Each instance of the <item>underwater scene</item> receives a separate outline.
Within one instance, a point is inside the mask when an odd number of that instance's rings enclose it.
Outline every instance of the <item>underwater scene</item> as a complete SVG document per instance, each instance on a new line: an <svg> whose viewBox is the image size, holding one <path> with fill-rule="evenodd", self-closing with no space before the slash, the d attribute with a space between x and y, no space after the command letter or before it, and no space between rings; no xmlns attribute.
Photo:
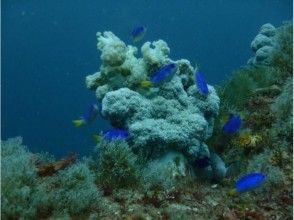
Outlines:
<svg viewBox="0 0 294 220"><path fill-rule="evenodd" d="M159 1L135 0L115 1L109 0L43 1L31 0L23 1L7 0L1 2L1 54L1 219L120 220L293 220L293 2L289 0L231 0Z"/></svg>

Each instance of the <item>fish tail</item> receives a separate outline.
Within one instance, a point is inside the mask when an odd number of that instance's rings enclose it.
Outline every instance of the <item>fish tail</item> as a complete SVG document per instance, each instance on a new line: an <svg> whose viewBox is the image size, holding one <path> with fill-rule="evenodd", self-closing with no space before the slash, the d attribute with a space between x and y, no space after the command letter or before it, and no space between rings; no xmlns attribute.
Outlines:
<svg viewBox="0 0 294 220"><path fill-rule="evenodd" d="M75 127L80 127L84 125L85 125L85 121L82 119L76 119L78 120L73 120L72 123L73 123Z"/></svg>
<svg viewBox="0 0 294 220"><path fill-rule="evenodd" d="M139 36L133 37L133 43L136 43L142 40L144 36L145 35L141 35Z"/></svg>
<svg viewBox="0 0 294 220"><path fill-rule="evenodd" d="M96 134L95 134L92 136L94 143L98 144L96 143L99 143L102 139L102 135Z"/></svg>
<svg viewBox="0 0 294 220"><path fill-rule="evenodd" d="M152 86L152 82L148 80L144 80L140 82L140 87L143 88L148 88Z"/></svg>

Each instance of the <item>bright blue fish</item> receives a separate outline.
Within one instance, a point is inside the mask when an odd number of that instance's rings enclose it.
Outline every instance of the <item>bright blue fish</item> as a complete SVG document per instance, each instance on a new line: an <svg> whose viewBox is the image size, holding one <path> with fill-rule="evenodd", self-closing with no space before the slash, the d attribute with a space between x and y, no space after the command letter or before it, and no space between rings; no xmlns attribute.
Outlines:
<svg viewBox="0 0 294 220"><path fill-rule="evenodd" d="M80 117L80 119L74 120L72 121L75 127L80 127L89 123L95 120L99 111L99 109L97 105L98 104L91 104L88 109L88 110L84 112L83 116Z"/></svg>
<svg viewBox="0 0 294 220"><path fill-rule="evenodd" d="M127 139L129 136L129 132L123 129L119 129L113 128L115 129L111 129L105 132L104 132L103 136L106 140L121 139Z"/></svg>
<svg viewBox="0 0 294 220"><path fill-rule="evenodd" d="M239 115L230 114L230 116L229 120L225 123L223 127L223 131L228 134L233 134L237 132L240 128L242 123L242 121Z"/></svg>
<svg viewBox="0 0 294 220"><path fill-rule="evenodd" d="M198 71L195 74L195 78L197 86L200 91L203 95L208 95L209 92L207 83L206 82L202 74Z"/></svg>
<svg viewBox="0 0 294 220"><path fill-rule="evenodd" d="M252 190L258 187L262 184L263 184L266 179L266 175L262 173L258 172L254 173L252 173L244 176L242 177L236 182L235 187L237 192L240 193Z"/></svg>
<svg viewBox="0 0 294 220"><path fill-rule="evenodd" d="M132 37L134 42L138 42L138 41L142 40L145 34L147 29L143 26L137 26L139 27L134 28L132 32L131 31L131 35Z"/></svg>
<svg viewBox="0 0 294 220"><path fill-rule="evenodd" d="M170 76L176 71L174 71L176 68L176 64L172 63L168 64L164 66L157 71L150 77L150 81L153 83L157 84L161 82L169 76Z"/></svg>

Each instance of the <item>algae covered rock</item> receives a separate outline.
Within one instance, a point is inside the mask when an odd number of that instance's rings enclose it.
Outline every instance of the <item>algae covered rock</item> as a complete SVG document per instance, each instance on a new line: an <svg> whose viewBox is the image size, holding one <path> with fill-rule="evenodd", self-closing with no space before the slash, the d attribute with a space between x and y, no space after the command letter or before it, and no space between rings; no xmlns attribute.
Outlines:
<svg viewBox="0 0 294 220"><path fill-rule="evenodd" d="M170 151L170 152L163 156L148 163L143 171L143 178L145 183L147 187L154 187L159 186L167 189L175 186L179 181L179 180L183 179L187 177L191 177L192 173L191 174L189 167L188 162L184 156L184 155L178 152L174 151Z"/></svg>
<svg viewBox="0 0 294 220"><path fill-rule="evenodd" d="M202 149L203 143L211 134L213 125L214 118L217 114L218 104L219 100L213 88L211 86L209 96L204 99L195 95L190 91L188 95L182 87L177 87L174 81L181 82L179 78L175 77L172 81L166 84L163 89L158 92L158 96L151 99L146 97L135 91L126 88L122 88L118 90L107 93L102 102L102 114L109 119L112 125L122 127L127 127L131 135L132 148L138 148L139 151L143 150L147 155L154 156L160 156L156 153L163 153L172 149L181 151L193 161L196 157L204 151L209 151L206 149ZM172 98L171 94L174 94Z"/></svg>
<svg viewBox="0 0 294 220"><path fill-rule="evenodd" d="M269 64L273 51L276 46L277 42L276 33L276 28L272 25L268 23L263 25L262 25L259 32L252 42L251 44L251 48L255 54L255 56L249 59L248 63L251 64Z"/></svg>

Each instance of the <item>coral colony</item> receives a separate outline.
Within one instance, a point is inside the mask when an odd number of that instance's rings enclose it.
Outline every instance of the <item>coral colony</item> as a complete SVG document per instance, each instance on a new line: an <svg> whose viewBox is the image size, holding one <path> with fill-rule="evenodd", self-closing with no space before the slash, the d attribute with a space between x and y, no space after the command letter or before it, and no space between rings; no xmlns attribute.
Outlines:
<svg viewBox="0 0 294 220"><path fill-rule="evenodd" d="M251 44L254 56L250 58L247 65L234 72L233 76L215 88L206 82L204 73L193 67L189 61L184 59L176 60L169 58L171 51L166 42L162 40L151 42L147 41L140 47L142 57L137 57L138 47L126 44L110 31L97 32L97 47L101 54L101 65L98 71L86 77L86 87L96 93L97 104L93 103L81 118L73 121L74 125L80 129L90 123L97 123L97 114L101 114L113 127L106 131L92 131L97 144L92 154L82 160L73 155L61 160L55 160L53 156L43 153L34 155L23 145L20 137L1 142L2 170L2 219L167 219L290 219L292 215L292 94L293 63L292 58L292 23L286 23L277 29L271 24L264 24ZM140 25L130 33L135 43L142 40L147 29Z"/></svg>

